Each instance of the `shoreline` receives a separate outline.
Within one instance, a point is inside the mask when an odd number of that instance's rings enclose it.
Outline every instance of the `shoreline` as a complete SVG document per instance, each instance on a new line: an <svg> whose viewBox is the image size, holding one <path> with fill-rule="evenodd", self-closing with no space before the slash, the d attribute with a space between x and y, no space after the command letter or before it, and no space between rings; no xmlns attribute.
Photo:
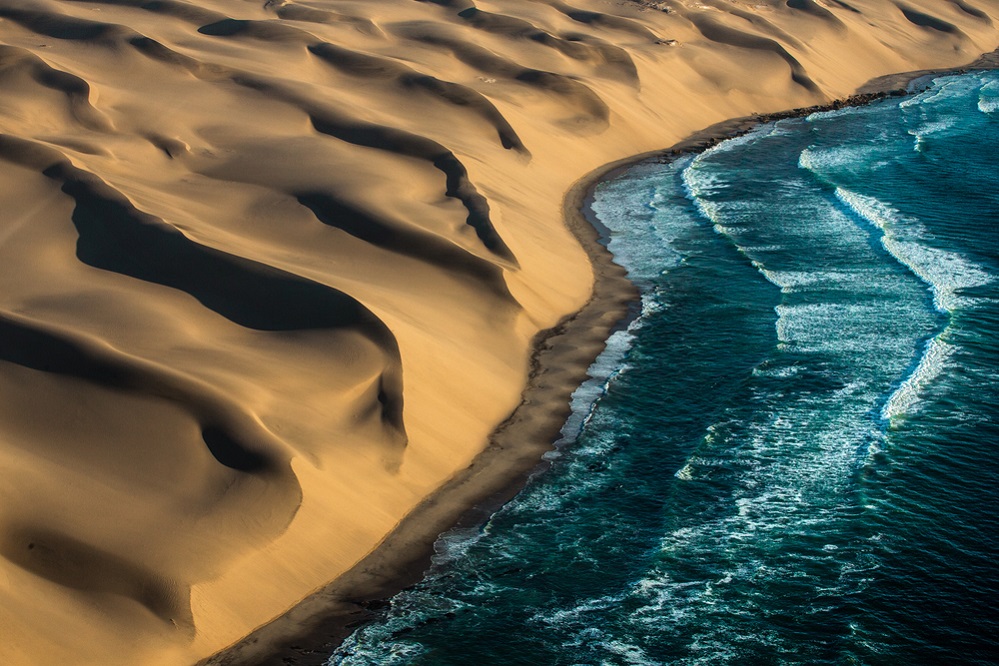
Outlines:
<svg viewBox="0 0 999 666"><path fill-rule="evenodd" d="M589 206L597 186L637 164L655 159L662 161L700 151L774 121L871 103L883 98L910 94L907 88L920 79L999 68L999 48L962 67L912 71L878 77L860 86L854 95L827 104L725 120L695 132L670 147L624 158L604 165L577 180L565 194L562 205L564 222L584 249L594 270L593 292L584 306L534 338L527 383L519 406L491 435L487 446L470 465L420 503L372 551L347 572L297 603L294 607L228 647L197 663L204 666L282 664L308 666L325 664L333 650L360 625L371 620L395 593L419 582L430 565L438 536L453 528L479 525L522 490L534 474L549 467L542 454L552 449L570 412L570 394L588 378L587 371L613 331L630 321L640 294L602 242L603 233Z"/></svg>

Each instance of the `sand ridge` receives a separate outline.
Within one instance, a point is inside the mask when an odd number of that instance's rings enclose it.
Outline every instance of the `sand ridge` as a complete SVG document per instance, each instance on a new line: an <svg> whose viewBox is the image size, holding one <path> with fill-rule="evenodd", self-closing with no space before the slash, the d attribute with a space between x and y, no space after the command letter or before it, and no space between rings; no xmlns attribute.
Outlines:
<svg viewBox="0 0 999 666"><path fill-rule="evenodd" d="M575 181L602 164L672 144L694 130L726 118L816 104L847 95L867 79L899 71L962 64L997 46L995 0L768 0L760 2L653 0L203 0L5 0L0 6L0 466L0 657L4 664L188 664L230 645L363 560L406 515L473 461L520 400L536 336L587 302L594 271L562 219L562 197Z"/></svg>

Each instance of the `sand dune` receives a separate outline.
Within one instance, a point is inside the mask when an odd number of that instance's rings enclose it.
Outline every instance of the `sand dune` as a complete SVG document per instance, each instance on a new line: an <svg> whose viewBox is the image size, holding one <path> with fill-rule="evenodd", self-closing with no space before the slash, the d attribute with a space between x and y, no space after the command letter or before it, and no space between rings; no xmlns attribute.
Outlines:
<svg viewBox="0 0 999 666"><path fill-rule="evenodd" d="M730 117L816 104L847 95L870 78L898 71L959 65L997 47L995 0L765 0L749 3L726 0L241 0L4 0L0 16L0 474L0 664L185 664L225 648L355 565L425 498L466 469L521 398L535 336L587 302L594 277L585 254L562 222L561 199L575 180L604 163L672 144L692 131Z"/></svg>

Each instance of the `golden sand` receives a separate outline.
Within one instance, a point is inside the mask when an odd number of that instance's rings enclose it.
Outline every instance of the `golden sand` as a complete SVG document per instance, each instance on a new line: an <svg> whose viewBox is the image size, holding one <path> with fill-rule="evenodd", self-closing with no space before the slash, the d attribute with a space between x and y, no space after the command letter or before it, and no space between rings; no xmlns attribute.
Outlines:
<svg viewBox="0 0 999 666"><path fill-rule="evenodd" d="M589 301L594 281L592 263L562 219L563 198L575 181L605 163L673 144L691 132L727 118L824 103L848 95L871 77L921 68L958 66L997 46L997 0L768 0L759 2L655 0L228 0L3 0L0 11L0 476L0 664L184 664L198 661L236 642L347 571L351 576L407 515L448 504L455 515L531 465L549 441L495 447L469 467L521 400L536 340L547 340L548 356L517 422L531 421L525 432L550 432L564 413L565 392L591 358L628 292L618 284L609 308L575 325L594 339L538 336ZM424 544L448 524L428 518L390 536L389 545Z"/></svg>

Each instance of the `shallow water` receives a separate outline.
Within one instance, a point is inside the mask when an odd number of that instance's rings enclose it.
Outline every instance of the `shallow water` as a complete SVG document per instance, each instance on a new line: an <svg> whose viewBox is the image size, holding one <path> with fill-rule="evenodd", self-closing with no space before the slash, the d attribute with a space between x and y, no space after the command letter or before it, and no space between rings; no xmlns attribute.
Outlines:
<svg viewBox="0 0 999 666"><path fill-rule="evenodd" d="M379 621L359 629L333 654L330 664L921 664L996 663L999 620L999 282L999 74L977 73L940 79L918 96L776 123L667 165L643 163L598 188L593 210L612 233L610 247L643 292L642 314L627 331L618 332L592 370L595 378L576 393L574 414L550 469L480 529L451 532L440 540L434 568L423 583L394 597Z"/></svg>

